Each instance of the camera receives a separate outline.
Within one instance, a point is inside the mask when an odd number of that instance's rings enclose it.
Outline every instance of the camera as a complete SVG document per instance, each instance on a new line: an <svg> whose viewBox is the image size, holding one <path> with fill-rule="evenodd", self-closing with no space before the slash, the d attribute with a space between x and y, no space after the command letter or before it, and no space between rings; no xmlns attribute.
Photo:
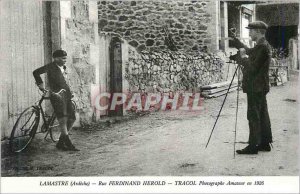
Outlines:
<svg viewBox="0 0 300 194"><path fill-rule="evenodd" d="M229 59L232 60L237 61L238 58L240 54L240 51L239 51L234 55L230 55Z"/></svg>

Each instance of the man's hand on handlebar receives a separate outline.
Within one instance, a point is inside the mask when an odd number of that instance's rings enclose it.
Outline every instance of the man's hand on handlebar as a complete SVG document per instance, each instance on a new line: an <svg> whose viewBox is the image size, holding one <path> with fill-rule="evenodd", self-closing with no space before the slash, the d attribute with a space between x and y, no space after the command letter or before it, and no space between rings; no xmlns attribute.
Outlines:
<svg viewBox="0 0 300 194"><path fill-rule="evenodd" d="M52 95L58 96L63 95L61 94L67 91L64 89L62 89L58 92L57 93L50 90L45 89L44 85L42 82L41 84L37 85L40 91L41 90L43 93L47 93L48 92Z"/></svg>

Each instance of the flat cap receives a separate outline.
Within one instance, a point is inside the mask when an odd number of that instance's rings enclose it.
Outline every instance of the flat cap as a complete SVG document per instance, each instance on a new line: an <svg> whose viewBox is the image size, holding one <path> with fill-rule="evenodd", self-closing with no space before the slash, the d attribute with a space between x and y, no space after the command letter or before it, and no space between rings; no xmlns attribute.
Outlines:
<svg viewBox="0 0 300 194"><path fill-rule="evenodd" d="M262 21L256 21L249 23L247 27L245 28L250 29L263 29L267 30L268 26L267 24Z"/></svg>
<svg viewBox="0 0 300 194"><path fill-rule="evenodd" d="M63 50L57 50L53 52L53 58L60 57L62 57L67 56L67 52Z"/></svg>

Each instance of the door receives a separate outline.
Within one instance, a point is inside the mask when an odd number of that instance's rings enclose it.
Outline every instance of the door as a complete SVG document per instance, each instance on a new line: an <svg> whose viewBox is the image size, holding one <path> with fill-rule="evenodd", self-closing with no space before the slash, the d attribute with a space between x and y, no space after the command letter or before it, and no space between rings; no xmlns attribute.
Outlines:
<svg viewBox="0 0 300 194"><path fill-rule="evenodd" d="M117 93L122 93L122 54L121 41L119 38L115 37L111 40L109 49L110 55L110 83L111 97L110 104L112 104L112 100L114 95ZM115 110L109 110L108 115L111 116L123 116L123 105L117 105Z"/></svg>
<svg viewBox="0 0 300 194"><path fill-rule="evenodd" d="M0 39L1 44L0 48L1 58L1 111L0 120L1 126L1 140L9 136L14 123L22 111L27 107L35 103L40 97L32 74L33 70L44 64L44 35L43 28L44 24L43 19L43 1L22 1L2 0L0 3L0 12L1 16Z"/></svg>

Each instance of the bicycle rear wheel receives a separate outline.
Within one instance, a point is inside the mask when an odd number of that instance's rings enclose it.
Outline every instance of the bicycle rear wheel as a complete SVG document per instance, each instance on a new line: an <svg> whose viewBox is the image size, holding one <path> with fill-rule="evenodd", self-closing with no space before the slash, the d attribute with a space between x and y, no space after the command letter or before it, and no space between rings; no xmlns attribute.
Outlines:
<svg viewBox="0 0 300 194"><path fill-rule="evenodd" d="M51 139L53 142L57 142L59 140L60 134L61 133L60 130L58 121L56 117L55 113L54 113L51 118L50 121L49 127L49 131Z"/></svg>
<svg viewBox="0 0 300 194"><path fill-rule="evenodd" d="M59 139L61 133L60 130L59 126L60 127L56 116L54 112L53 115L51 117L49 127L49 131L51 139L53 142L57 142ZM71 100L72 104L72 107L74 111L76 111L77 107L76 103L74 102L76 101Z"/></svg>
<svg viewBox="0 0 300 194"><path fill-rule="evenodd" d="M39 110L39 109L33 106L24 110L19 117L16 122L11 133L10 140L9 142L11 151L17 153L22 151L26 149L33 139L38 127L40 117Z"/></svg>

